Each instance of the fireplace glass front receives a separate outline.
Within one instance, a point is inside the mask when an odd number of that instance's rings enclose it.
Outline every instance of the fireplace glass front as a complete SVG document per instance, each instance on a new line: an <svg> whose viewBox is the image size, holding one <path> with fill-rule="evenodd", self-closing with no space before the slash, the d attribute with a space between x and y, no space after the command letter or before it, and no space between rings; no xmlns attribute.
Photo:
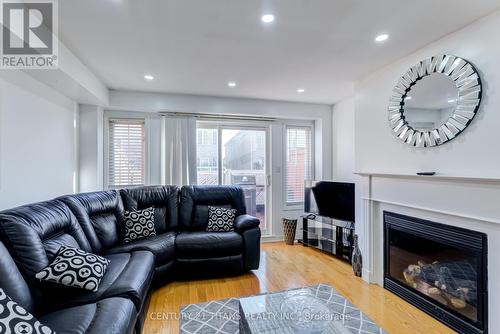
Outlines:
<svg viewBox="0 0 500 334"><path fill-rule="evenodd" d="M460 323L468 324L481 331L471 330L470 333L484 333L484 328L486 289L485 247L486 238L485 234L390 213L385 213L385 285L390 288L396 286L396 293L404 291L404 298L409 299L420 308L423 304L432 305L438 307L428 307L427 311L432 315L443 320L454 318Z"/></svg>

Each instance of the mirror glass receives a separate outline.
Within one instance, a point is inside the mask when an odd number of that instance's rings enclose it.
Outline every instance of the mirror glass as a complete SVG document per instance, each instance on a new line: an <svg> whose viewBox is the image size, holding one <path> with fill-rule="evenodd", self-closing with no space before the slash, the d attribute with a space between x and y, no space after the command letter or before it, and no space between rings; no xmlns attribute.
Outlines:
<svg viewBox="0 0 500 334"><path fill-rule="evenodd" d="M442 125L452 116L457 105L458 95L458 89L455 83L449 76L439 73L432 73L418 81L411 88L404 100L404 117L410 127L416 130L425 131L430 131L438 128Z"/></svg>

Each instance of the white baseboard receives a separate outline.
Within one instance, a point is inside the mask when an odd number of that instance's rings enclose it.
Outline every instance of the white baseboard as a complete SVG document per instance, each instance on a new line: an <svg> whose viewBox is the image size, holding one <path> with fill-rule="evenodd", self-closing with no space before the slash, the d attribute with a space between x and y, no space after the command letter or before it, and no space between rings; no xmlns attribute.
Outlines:
<svg viewBox="0 0 500 334"><path fill-rule="evenodd" d="M261 237L261 241L262 243L271 242L276 242L283 241L283 236L272 236L266 235L268 236L263 236Z"/></svg>
<svg viewBox="0 0 500 334"><path fill-rule="evenodd" d="M370 270L363 268L362 271L362 278L365 282L370 283L374 283L372 279L372 272Z"/></svg>

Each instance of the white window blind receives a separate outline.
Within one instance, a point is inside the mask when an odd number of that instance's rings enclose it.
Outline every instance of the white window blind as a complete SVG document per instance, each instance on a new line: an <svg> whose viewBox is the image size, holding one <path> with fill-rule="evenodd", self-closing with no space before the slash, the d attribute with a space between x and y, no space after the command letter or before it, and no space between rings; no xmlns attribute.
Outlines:
<svg viewBox="0 0 500 334"><path fill-rule="evenodd" d="M288 206L293 205L300 205L304 200L304 181L312 179L312 131L310 127L303 127L290 126L286 128L286 178L285 182L286 192L286 203Z"/></svg>
<svg viewBox="0 0 500 334"><path fill-rule="evenodd" d="M145 123L143 119L109 119L109 139L108 180L108 188L118 188L130 186L145 185Z"/></svg>

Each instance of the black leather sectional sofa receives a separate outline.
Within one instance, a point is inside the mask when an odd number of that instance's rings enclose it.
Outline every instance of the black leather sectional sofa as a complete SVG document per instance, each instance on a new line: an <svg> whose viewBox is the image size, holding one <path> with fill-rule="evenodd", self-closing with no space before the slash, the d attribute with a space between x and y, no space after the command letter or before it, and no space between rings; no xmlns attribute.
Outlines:
<svg viewBox="0 0 500 334"><path fill-rule="evenodd" d="M186 186L181 189L175 186L148 186L117 191L106 191L65 196L50 201L32 204L0 212L0 287L15 301L36 317L42 323L59 333L126 333L141 332L151 288L178 278L198 276L231 275L258 268L260 255L260 237L259 220L246 214L244 195L241 188L232 186ZM48 265L62 245L79 248L85 251L101 255L111 261L96 292L43 283L35 278L35 274ZM141 209L154 206L154 222L157 235L128 243L122 244L121 220L124 210ZM206 232L209 206L232 207L237 212L233 232Z"/></svg>

